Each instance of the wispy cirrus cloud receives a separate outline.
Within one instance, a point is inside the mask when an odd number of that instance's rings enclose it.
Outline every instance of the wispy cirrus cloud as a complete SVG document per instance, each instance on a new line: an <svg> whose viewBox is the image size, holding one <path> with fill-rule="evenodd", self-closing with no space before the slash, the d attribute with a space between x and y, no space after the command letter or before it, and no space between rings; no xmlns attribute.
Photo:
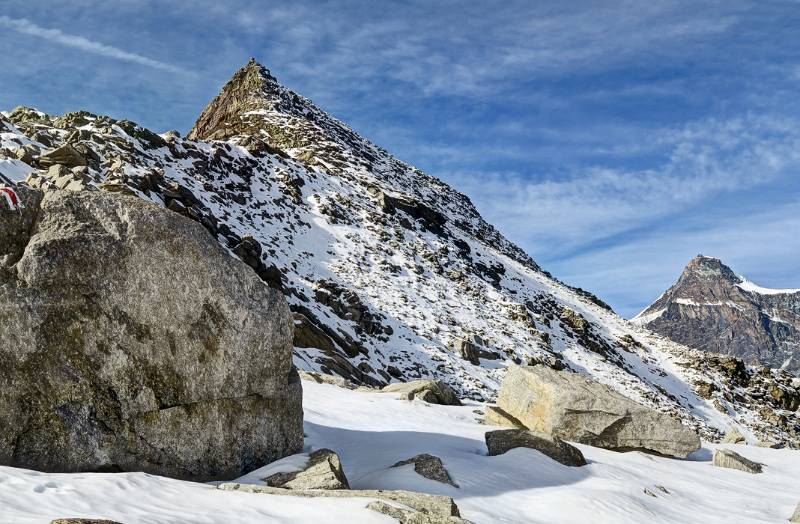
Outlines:
<svg viewBox="0 0 800 524"><path fill-rule="evenodd" d="M112 46L88 39L84 37L65 33L59 29L46 28L38 25L25 18L13 18L0 14L0 26L22 34L36 37L44 40L90 53L114 59L133 63L167 72L181 74L191 74L187 70L168 63L153 59Z"/></svg>

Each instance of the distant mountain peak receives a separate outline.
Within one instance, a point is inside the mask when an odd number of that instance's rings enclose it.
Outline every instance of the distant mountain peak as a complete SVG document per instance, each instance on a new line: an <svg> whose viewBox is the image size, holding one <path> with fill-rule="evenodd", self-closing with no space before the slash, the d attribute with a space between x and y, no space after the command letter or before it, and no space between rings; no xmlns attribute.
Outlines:
<svg viewBox="0 0 800 524"><path fill-rule="evenodd" d="M728 281L734 283L742 282L742 278L737 275L732 269L723 263L720 259L699 254L690 261L683 270L682 278L692 277L707 278L723 278Z"/></svg>
<svg viewBox="0 0 800 524"><path fill-rule="evenodd" d="M719 259L699 254L687 264L677 282L652 304L636 317L635 321L675 341L698 349L740 357L750 363L759 363L775 368L784 368L797 372L800 368L800 301L799 290L781 290L762 288L741 277Z"/></svg>

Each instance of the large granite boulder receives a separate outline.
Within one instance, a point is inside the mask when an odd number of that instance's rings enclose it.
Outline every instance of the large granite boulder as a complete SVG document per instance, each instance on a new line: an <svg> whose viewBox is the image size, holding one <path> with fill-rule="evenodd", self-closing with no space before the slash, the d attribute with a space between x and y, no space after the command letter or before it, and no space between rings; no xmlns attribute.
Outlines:
<svg viewBox="0 0 800 524"><path fill-rule="evenodd" d="M51 191L45 194L23 189L24 213L0 210L3 238L13 239L8 247L0 242L0 441L0 464L49 471L138 470L187 479L233 478L303 448L301 382L291 363L292 317L282 294L265 286L249 267L228 255L200 224L137 198L102 192Z"/></svg>
<svg viewBox="0 0 800 524"><path fill-rule="evenodd" d="M789 520L790 522L795 523L800 523L800 503L798 503L798 504L793 515L792 516Z"/></svg>
<svg viewBox="0 0 800 524"><path fill-rule="evenodd" d="M511 366L502 383L497 402L500 408L517 419L529 429L566 440L614 450L641 450L669 456L684 457L700 448L700 440L695 431L669 416L636 403L611 389L580 374L554 370L544 366Z"/></svg>

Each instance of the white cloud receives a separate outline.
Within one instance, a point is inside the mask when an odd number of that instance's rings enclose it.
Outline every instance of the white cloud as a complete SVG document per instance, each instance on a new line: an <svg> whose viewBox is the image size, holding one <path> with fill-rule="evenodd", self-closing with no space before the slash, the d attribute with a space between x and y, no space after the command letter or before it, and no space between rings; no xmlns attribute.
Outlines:
<svg viewBox="0 0 800 524"><path fill-rule="evenodd" d="M188 74L188 71L176 66L133 53L79 36L67 34L58 29L52 29L41 27L26 19L16 19L0 14L0 26L10 29L19 33L28 35L86 52L133 63L177 74Z"/></svg>
<svg viewBox="0 0 800 524"><path fill-rule="evenodd" d="M516 173L452 173L446 178L468 194L473 195L481 212L510 236L530 250L535 258L538 252L546 252L550 257L562 256L601 240L656 223L664 218L723 193L758 187L775 181L787 174L800 172L800 122L750 115L725 121L710 120L689 125L677 130L667 130L644 139L666 151L666 161L652 169L634 170L599 167L588 168L564 178L542 180Z"/></svg>

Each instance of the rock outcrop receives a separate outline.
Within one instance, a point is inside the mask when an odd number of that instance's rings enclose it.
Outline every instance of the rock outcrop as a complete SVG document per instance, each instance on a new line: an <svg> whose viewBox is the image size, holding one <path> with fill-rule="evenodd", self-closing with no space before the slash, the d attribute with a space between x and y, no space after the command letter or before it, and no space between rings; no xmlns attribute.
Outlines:
<svg viewBox="0 0 800 524"><path fill-rule="evenodd" d="M512 449L521 447L537 450L563 465L572 466L581 466L586 465L586 461L580 450L556 437L526 430L515 429L491 431L484 434L489 456L493 456L503 454Z"/></svg>
<svg viewBox="0 0 800 524"><path fill-rule="evenodd" d="M424 380L418 380L409 382L389 384L382 389L383 392L396 393L400 393L401 397L407 400L411 400L416 398L429 403L445 405L460 406L461 403L455 391L448 385L442 381Z"/></svg>
<svg viewBox="0 0 800 524"><path fill-rule="evenodd" d="M0 211L4 237L11 238L10 244L0 243L0 362L0 464L50 471L134 470L188 479L232 478L302 448L301 382L291 364L292 316L282 295L264 285L250 268L228 255L199 224L138 198L97 191L86 192L50 191L45 194L23 189L25 206L21 214Z"/></svg>
<svg viewBox="0 0 800 524"><path fill-rule="evenodd" d="M421 476L439 482L448 484L455 487L459 486L453 481L440 458L429 454L420 454L408 459L396 463L391 467L399 467L411 464L414 464L414 471Z"/></svg>
<svg viewBox="0 0 800 524"><path fill-rule="evenodd" d="M706 351L738 357L750 364L761 364L773 368L782 368L792 371L800 371L800 289L773 290L759 287L737 275L718 259L700 255L689 262L677 282L657 300L636 317L635 321L679 343Z"/></svg>
<svg viewBox="0 0 800 524"><path fill-rule="evenodd" d="M325 490L350 489L349 483L343 470L341 461L337 453L331 450L323 448L311 453L305 467L298 471L294 472L276 473L263 479L267 486L295 490L321 489Z"/></svg>
<svg viewBox="0 0 800 524"><path fill-rule="evenodd" d="M789 520L790 522L795 523L800 523L800 503L798 503L798 504L793 515Z"/></svg>
<svg viewBox="0 0 800 524"><path fill-rule="evenodd" d="M307 497L321 497L368 498L391 502L410 508L399 513L390 511L392 507L397 510L397 506L385 504L375 506L371 504L366 507L396 518L402 517L407 524L468 524L467 520L461 519L459 509L451 497L399 490L312 490L294 491L278 488L236 483L224 483L217 486L217 489L259 494L300 496Z"/></svg>
<svg viewBox="0 0 800 524"><path fill-rule="evenodd" d="M739 470L749 473L754 474L762 472L762 464L750 460L731 450L725 449L718 449L714 451L713 460L713 465L719 467Z"/></svg>
<svg viewBox="0 0 800 524"><path fill-rule="evenodd" d="M700 441L697 433L677 420L632 401L602 384L593 381L580 374L553 370L544 366L525 367L512 365L503 381L498 398L498 406L514 417L531 430L562 439L614 450L642 450L670 456L684 457L700 448Z"/></svg>

